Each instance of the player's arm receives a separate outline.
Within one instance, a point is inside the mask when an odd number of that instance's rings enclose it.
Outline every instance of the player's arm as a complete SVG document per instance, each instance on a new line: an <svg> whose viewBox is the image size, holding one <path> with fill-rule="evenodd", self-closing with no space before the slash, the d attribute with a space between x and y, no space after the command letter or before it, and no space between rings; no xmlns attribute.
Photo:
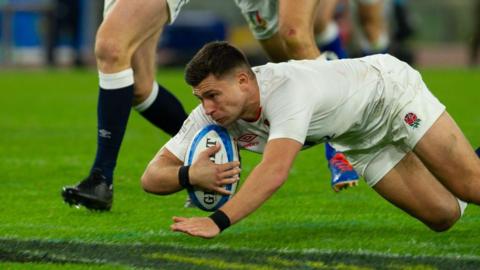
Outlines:
<svg viewBox="0 0 480 270"><path fill-rule="evenodd" d="M260 206L279 188L281 187L288 177L289 172L292 166L294 160L297 154L302 148L302 144L295 140L284 138L274 139L268 142L265 149L262 160L249 175L239 192L228 202L220 209L229 217L231 224L234 224L256 210Z"/></svg>
<svg viewBox="0 0 480 270"><path fill-rule="evenodd" d="M141 179L142 187L146 192L162 195L165 195L173 193L183 189L178 180L178 173L179 169L184 163L174 155L167 149L164 146L149 163Z"/></svg>
<svg viewBox="0 0 480 270"><path fill-rule="evenodd" d="M200 154L198 158L190 167L188 171L190 185L197 186L223 194L231 194L221 186L230 184L239 180L233 176L239 175L239 162L232 162L224 164L215 164L210 161L209 156L220 150L220 145L216 145L205 150ZM183 189L178 178L180 168L184 163L165 147L163 147L148 165L141 179L143 189L147 192L162 195L167 195Z"/></svg>
<svg viewBox="0 0 480 270"><path fill-rule="evenodd" d="M231 224L236 223L253 212L260 206L286 181L289 172L297 153L301 150L302 144L293 139L279 138L268 142L265 149L262 160L249 175L239 192L220 209L227 217ZM201 218L193 218L173 217L175 223L171 226L172 230L186 233L193 236L197 236L207 238L213 237L220 233L220 229L212 219L207 217Z"/></svg>

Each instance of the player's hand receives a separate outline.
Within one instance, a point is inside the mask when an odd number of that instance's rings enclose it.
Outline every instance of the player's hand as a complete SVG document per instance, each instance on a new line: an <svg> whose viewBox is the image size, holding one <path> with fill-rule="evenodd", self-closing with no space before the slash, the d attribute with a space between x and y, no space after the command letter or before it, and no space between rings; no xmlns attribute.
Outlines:
<svg viewBox="0 0 480 270"><path fill-rule="evenodd" d="M174 224L171 225L171 230L177 232L182 232L191 236L204 238L208 239L216 236L220 233L220 229L218 227L213 221L213 220L207 217L194 217L190 218L180 217L173 217Z"/></svg>
<svg viewBox="0 0 480 270"><path fill-rule="evenodd" d="M217 143L216 145L202 151L195 162L190 166L189 173L190 184L204 189L226 195L230 195L232 193L222 187L225 185L234 183L239 180L240 166L240 162L236 161L220 164L216 164L210 160L210 157L220 150L221 145Z"/></svg>

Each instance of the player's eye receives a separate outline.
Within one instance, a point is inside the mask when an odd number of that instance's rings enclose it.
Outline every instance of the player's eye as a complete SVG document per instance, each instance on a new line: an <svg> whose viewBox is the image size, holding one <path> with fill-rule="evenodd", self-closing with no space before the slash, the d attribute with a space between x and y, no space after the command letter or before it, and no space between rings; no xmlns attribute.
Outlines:
<svg viewBox="0 0 480 270"><path fill-rule="evenodd" d="M219 95L216 93L209 93L206 97L206 98L211 99L213 99L217 97Z"/></svg>

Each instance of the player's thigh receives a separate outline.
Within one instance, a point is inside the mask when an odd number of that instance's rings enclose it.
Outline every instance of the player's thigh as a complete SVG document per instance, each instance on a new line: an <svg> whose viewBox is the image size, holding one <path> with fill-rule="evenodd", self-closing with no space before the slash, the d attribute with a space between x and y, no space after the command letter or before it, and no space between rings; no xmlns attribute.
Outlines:
<svg viewBox="0 0 480 270"><path fill-rule="evenodd" d="M279 0L279 23L280 31L284 28L312 29L313 29L313 24L319 2L318 0L303 0L299 1L283 0Z"/></svg>
<svg viewBox="0 0 480 270"><path fill-rule="evenodd" d="M147 39L156 33L168 22L169 16L168 6L166 0L143 0L139 1L123 0L116 0L114 5L105 17L97 33L97 43L100 42L114 43L111 45L121 50L127 50L128 55L133 55L133 52Z"/></svg>
<svg viewBox="0 0 480 270"><path fill-rule="evenodd" d="M414 148L414 152L419 156L422 161L451 192L463 200L470 202L480 203L480 160L458 126L446 111L436 121L419 141Z"/></svg>
<svg viewBox="0 0 480 270"><path fill-rule="evenodd" d="M456 199L430 172L416 155L416 154L410 151L404 157L400 162L381 179L378 183L373 186L374 190L387 200L404 211L420 220L432 228L438 230L442 230L451 226L460 217L460 210Z"/></svg>

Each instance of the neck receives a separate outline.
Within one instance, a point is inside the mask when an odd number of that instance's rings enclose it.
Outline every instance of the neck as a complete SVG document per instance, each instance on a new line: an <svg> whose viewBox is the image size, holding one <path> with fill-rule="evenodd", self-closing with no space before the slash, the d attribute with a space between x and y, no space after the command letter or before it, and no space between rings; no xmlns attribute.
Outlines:
<svg viewBox="0 0 480 270"><path fill-rule="evenodd" d="M255 79L254 83L254 87L252 87L250 92L250 96L247 100L245 106L245 110L241 117L242 120L249 121L256 121L258 118L259 114L261 111L260 102L259 89Z"/></svg>

